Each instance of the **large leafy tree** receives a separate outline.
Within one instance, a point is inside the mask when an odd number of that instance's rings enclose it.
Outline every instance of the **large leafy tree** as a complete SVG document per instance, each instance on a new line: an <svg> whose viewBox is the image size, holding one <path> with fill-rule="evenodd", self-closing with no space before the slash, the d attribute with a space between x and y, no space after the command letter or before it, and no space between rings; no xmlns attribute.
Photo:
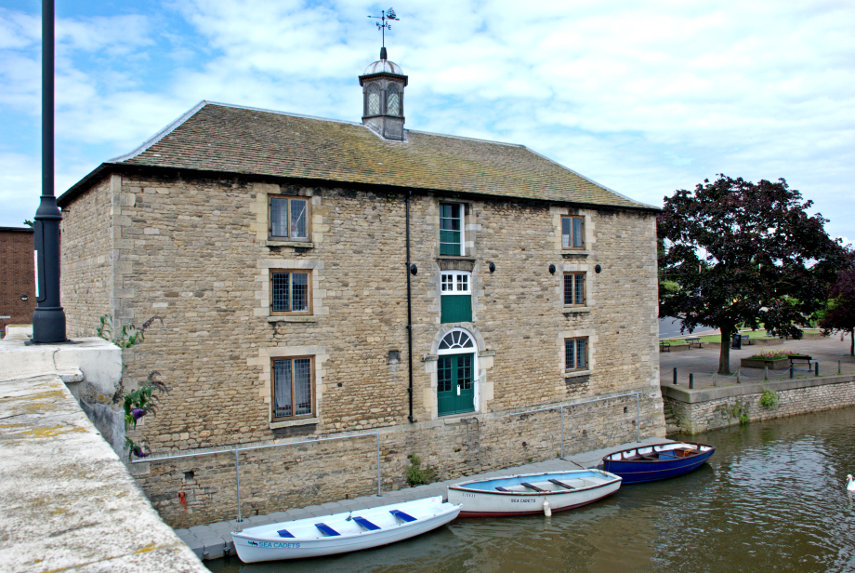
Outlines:
<svg viewBox="0 0 855 573"><path fill-rule="evenodd" d="M847 267L839 272L836 281L831 288L829 304L820 321L820 326L827 331L838 331L850 333L850 355L855 356L855 252L849 250Z"/></svg>
<svg viewBox="0 0 855 573"><path fill-rule="evenodd" d="M680 317L682 328L690 332L699 325L710 325L720 329L722 341L718 373L729 374L730 340L742 323L756 329L761 323L770 333L798 338L810 315L825 306L829 287L842 257L842 249L824 230L825 219L820 215L808 215L812 202L803 200L799 191L790 189L785 180L752 182L720 175L713 181L705 180L692 191L677 190L672 197L666 197L663 210L658 218L658 234L662 244L659 259L660 270L665 288L660 287L660 315Z"/></svg>

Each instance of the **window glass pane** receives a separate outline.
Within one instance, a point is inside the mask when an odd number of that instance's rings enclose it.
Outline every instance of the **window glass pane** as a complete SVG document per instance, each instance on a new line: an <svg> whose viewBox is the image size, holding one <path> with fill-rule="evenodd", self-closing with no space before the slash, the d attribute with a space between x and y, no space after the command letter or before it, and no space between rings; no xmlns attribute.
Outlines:
<svg viewBox="0 0 855 573"><path fill-rule="evenodd" d="M583 223L584 221L582 217L573 217L573 248L580 248L584 246L584 240Z"/></svg>
<svg viewBox="0 0 855 573"><path fill-rule="evenodd" d="M575 275L575 291L574 304L579 305L585 305L585 273L579 273Z"/></svg>
<svg viewBox="0 0 855 573"><path fill-rule="evenodd" d="M309 312L308 286L308 273L292 273L292 312Z"/></svg>
<svg viewBox="0 0 855 573"><path fill-rule="evenodd" d="M387 93L387 115L398 116L400 115L400 101L398 92L395 86L390 86Z"/></svg>
<svg viewBox="0 0 855 573"><path fill-rule="evenodd" d="M569 248L571 245L571 219L568 217L562 217L561 224L562 222L562 248Z"/></svg>
<svg viewBox="0 0 855 573"><path fill-rule="evenodd" d="M294 359L294 384L295 406L295 415L304 415L312 413L311 382L311 359L308 358Z"/></svg>
<svg viewBox="0 0 855 573"><path fill-rule="evenodd" d="M457 357L458 365L458 383L463 390L469 390L472 386L472 355L462 355Z"/></svg>
<svg viewBox="0 0 855 573"><path fill-rule="evenodd" d="M454 284L453 283L453 275L444 272L441 276L441 292L449 292L453 291Z"/></svg>
<svg viewBox="0 0 855 573"><path fill-rule="evenodd" d="M587 338L581 338L576 340L576 369L585 369L587 365Z"/></svg>
<svg viewBox="0 0 855 573"><path fill-rule="evenodd" d="M575 368L575 348L573 339L565 339L565 370L571 370Z"/></svg>
<svg viewBox="0 0 855 573"><path fill-rule="evenodd" d="M368 104L367 115L379 115L380 111L380 97L379 88L376 84L372 84L369 88L368 99Z"/></svg>
<svg viewBox="0 0 855 573"><path fill-rule="evenodd" d="M273 273L271 283L272 312L290 312L289 299L289 273Z"/></svg>
<svg viewBox="0 0 855 573"><path fill-rule="evenodd" d="M292 416L291 369L291 360L276 360L274 363L274 417L287 417Z"/></svg>
<svg viewBox="0 0 855 573"><path fill-rule="evenodd" d="M291 231L290 236L296 238L307 238L307 201L299 199L291 199L290 201L291 217L290 215Z"/></svg>
<svg viewBox="0 0 855 573"><path fill-rule="evenodd" d="M270 197L270 232L272 236L284 237L288 237L288 228L287 199L276 197Z"/></svg>
<svg viewBox="0 0 855 573"><path fill-rule="evenodd" d="M462 206L458 204L440 204L440 255L461 255L462 231Z"/></svg>
<svg viewBox="0 0 855 573"><path fill-rule="evenodd" d="M440 357L437 370L438 376L438 391L443 392L451 391L452 379L452 359L449 357Z"/></svg>
<svg viewBox="0 0 855 573"><path fill-rule="evenodd" d="M469 291L469 287L468 282L469 276L466 274L459 274L457 277L457 290L464 293Z"/></svg>
<svg viewBox="0 0 855 573"><path fill-rule="evenodd" d="M564 305L568 306L573 304L573 274L564 274L564 287L563 291Z"/></svg>

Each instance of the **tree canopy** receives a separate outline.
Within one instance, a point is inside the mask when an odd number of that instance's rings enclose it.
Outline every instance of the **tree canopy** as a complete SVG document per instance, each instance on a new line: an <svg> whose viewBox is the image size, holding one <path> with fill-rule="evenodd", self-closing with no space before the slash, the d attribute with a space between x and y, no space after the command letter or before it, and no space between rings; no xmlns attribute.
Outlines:
<svg viewBox="0 0 855 573"><path fill-rule="evenodd" d="M850 336L850 355L855 356L855 252L849 250L848 255L849 260L847 267L839 272L836 280L831 289L828 307L822 315L820 326L827 331L837 331L848 332Z"/></svg>
<svg viewBox="0 0 855 573"><path fill-rule="evenodd" d="M660 316L673 316L682 319L682 328L690 331L702 324L719 328L722 341L718 373L729 373L729 342L741 324L755 328L762 324L770 333L798 338L811 315L826 305L829 286L844 255L842 247L828 236L824 228L826 221L820 214L808 215L812 200L803 200L799 191L790 189L785 180L752 182L720 175L713 181L705 180L692 191L678 190L670 197L665 197L663 210L658 217L660 284Z"/></svg>

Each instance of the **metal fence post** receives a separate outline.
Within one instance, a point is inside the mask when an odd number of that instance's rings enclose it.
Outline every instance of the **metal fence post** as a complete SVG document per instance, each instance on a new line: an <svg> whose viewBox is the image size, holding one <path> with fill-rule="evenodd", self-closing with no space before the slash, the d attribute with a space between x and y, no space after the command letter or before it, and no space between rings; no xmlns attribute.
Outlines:
<svg viewBox="0 0 855 573"><path fill-rule="evenodd" d="M560 436L561 440L560 447L560 458L563 459L564 457L564 406L562 405L560 409Z"/></svg>
<svg viewBox="0 0 855 573"><path fill-rule="evenodd" d="M237 499L238 513L237 521L238 523L242 522L241 505L240 489L239 466L239 453L237 449L234 450L235 458L236 484Z"/></svg>
<svg viewBox="0 0 855 573"><path fill-rule="evenodd" d="M377 467L377 486L378 490L377 494L379 498L381 495L381 469L380 448L380 444L379 431L376 434L376 445Z"/></svg>
<svg viewBox="0 0 855 573"><path fill-rule="evenodd" d="M637 441L641 441L641 432L640 427L641 423L640 416L640 393L636 392L635 396L636 398L636 407L637 413L636 411L637 429Z"/></svg>

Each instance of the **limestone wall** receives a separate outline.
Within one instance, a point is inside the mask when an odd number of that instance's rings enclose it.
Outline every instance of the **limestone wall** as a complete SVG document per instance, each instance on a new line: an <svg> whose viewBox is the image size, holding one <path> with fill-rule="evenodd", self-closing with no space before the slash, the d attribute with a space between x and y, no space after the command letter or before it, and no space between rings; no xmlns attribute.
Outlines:
<svg viewBox="0 0 855 573"><path fill-rule="evenodd" d="M662 387L664 403L673 410L680 432L692 434L734 425L855 405L855 375L843 375L801 379L771 381L733 386L693 390L681 389L668 386ZM774 392L777 400L773 407L764 407L760 402L765 391Z"/></svg>
<svg viewBox="0 0 855 573"><path fill-rule="evenodd" d="M392 486L400 485L408 452L425 456L450 477L555 456L554 443L537 447L547 434L537 432L543 413L524 426L526 438L504 420L512 412L555 404L586 401L629 391L641 392L641 416L637 421L634 403L605 413L593 402L575 409L581 434L567 434L570 451L637 439L664 433L658 370L655 221L651 213L611 211L526 201L439 197L426 193L412 193L300 185L242 177L214 178L127 174L110 176L73 201L63 228L63 298L72 334L90 333L103 311L136 326L157 315L142 344L124 351L126 390L137 386L156 370L169 390L131 436L137 443L144 439L156 455L227 446L298 440L372 430L388 433L384 448ZM453 328L465 329L475 340L475 411L460 418L437 416L437 348L442 337ZM362 485L348 485L337 467L353 470L343 447L330 445L328 454L315 453L292 470L270 470L270 453L258 453L258 471L270 478L267 486L287 490L281 479L327 484L286 498L289 503L319 495L355 495ZM282 422L271 419L271 358L305 356L313 358L315 411L309 419ZM270 269L288 269L311 274L311 315L273 317L270 308ZM267 213L269 195L299 196L310 202L310 241L270 240ZM452 269L472 271L472 323L440 324L440 271ZM462 257L439 257L439 201L464 203L466 251ZM176 475L185 480L184 465L168 470L152 467L139 476L155 503L164 495L164 512L176 519ZM408 200L411 232L410 259L419 269L411 276L413 332L412 425L409 421L406 234ZM571 253L561 248L561 216L584 216L586 249ZM585 371L564 372L564 338L588 337L589 365ZM568 309L563 305L563 273L585 272L586 306ZM220 512L221 496L200 492L229 490L225 484L198 486L198 497L212 507L195 510L197 516Z"/></svg>
<svg viewBox="0 0 855 573"><path fill-rule="evenodd" d="M423 465L436 469L436 479L443 480L557 457L561 451L561 411L556 409L517 415L485 414L388 427L353 438L309 443L299 440L265 444L259 449L239 452L241 496L241 515L245 517L377 493L377 444L379 435L381 492L407 487L405 477L410 454L418 455ZM163 458L133 463L132 471L155 507L167 523L178 528L233 519L238 515L234 451L227 450L220 453L180 459ZM661 412L656 400L642 394L624 396L564 408L564 455L602 448L638 438L637 403L643 435L659 423Z"/></svg>

